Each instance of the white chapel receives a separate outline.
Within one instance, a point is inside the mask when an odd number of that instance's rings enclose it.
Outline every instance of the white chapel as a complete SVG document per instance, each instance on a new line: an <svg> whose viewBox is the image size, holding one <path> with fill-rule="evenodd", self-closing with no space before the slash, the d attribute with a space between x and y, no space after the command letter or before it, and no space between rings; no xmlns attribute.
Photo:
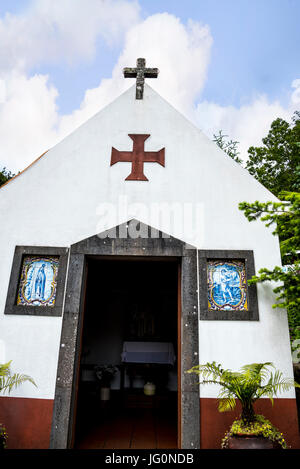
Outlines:
<svg viewBox="0 0 300 469"><path fill-rule="evenodd" d="M137 78L131 87L0 189L0 213L4 221L0 231L0 363L11 361L12 371L29 374L37 385L26 382L10 394L0 396L0 421L7 427L9 448L159 448L212 449L220 447L220 441L233 419L232 413L219 413L217 406L218 389L212 386L198 386L194 376L185 372L194 365L214 361L234 370L253 362L271 362L287 377L293 376L287 316L285 311L272 309L275 299L272 284L248 285L247 281L261 268L281 265L279 240L262 222L249 223L238 207L240 202L276 201L274 196L153 89L147 82L158 76L158 70L147 68L143 59L138 59L136 68L124 69L124 76ZM268 399L261 399L259 411L279 427L292 447L297 447L299 439L295 393L293 389L276 397L273 408Z"/></svg>

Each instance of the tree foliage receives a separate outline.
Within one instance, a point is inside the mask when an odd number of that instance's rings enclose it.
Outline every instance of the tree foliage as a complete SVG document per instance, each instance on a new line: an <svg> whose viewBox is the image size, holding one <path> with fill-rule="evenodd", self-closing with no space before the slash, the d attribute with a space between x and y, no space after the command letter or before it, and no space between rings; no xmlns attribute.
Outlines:
<svg viewBox="0 0 300 469"><path fill-rule="evenodd" d="M239 208L244 211L245 215L250 222L259 219L264 222L268 226L274 225L274 229L273 234L278 234L281 241L280 245L283 264L289 267L285 270L279 266L275 266L273 270L265 268L259 270L259 275L253 276L249 283L272 281L278 282L273 291L277 295L276 302L273 307L277 307L286 308L288 313L291 340L300 339L300 263L299 259L300 247L300 192L280 192L281 201L261 203L257 201L252 204L245 202L239 203Z"/></svg>
<svg viewBox="0 0 300 469"><path fill-rule="evenodd" d="M265 222L266 226L274 226L273 234L279 235L282 264L290 267L284 270L277 265L273 270L265 268L260 270L258 275L254 276L249 283L273 281L277 282L274 292L277 296L273 308L282 307L287 309L289 322L291 340L300 339L300 255L300 131L300 111L295 111L290 124L280 118L273 121L268 134L262 141L263 145L259 147L250 147L248 151L249 157L245 168L260 182L276 196L281 200L279 202L253 203L241 202L239 207L245 214L249 221L258 220Z"/></svg>
<svg viewBox="0 0 300 469"><path fill-rule="evenodd" d="M16 175L12 173L12 172L8 170L4 167L1 171L0 169L0 186L1 186L7 182L10 179Z"/></svg>
<svg viewBox="0 0 300 469"><path fill-rule="evenodd" d="M274 225L273 235L277 234L281 240L280 246L282 259L286 262L291 263L298 259L298 252L300 248L300 192L293 192L283 191L279 194L281 200L278 202L270 202L262 203L258 201L251 203L243 202L239 204L239 208L244 211L245 215L250 222L259 219L265 223L267 227Z"/></svg>
<svg viewBox="0 0 300 469"><path fill-rule="evenodd" d="M239 142L231 140L225 140L229 137L227 135L223 135L222 130L220 130L218 135L214 134L214 138L213 141L224 151L229 155L232 159L240 164L242 164L242 160L237 156L241 153L238 150L237 146Z"/></svg>
<svg viewBox="0 0 300 469"><path fill-rule="evenodd" d="M272 122L268 135L262 139L263 145L259 147L251 146L248 151L249 157L246 163L246 169L260 182L277 197L283 190L288 191L300 191L300 112L296 111L293 116L291 124L280 118L278 118Z"/></svg>

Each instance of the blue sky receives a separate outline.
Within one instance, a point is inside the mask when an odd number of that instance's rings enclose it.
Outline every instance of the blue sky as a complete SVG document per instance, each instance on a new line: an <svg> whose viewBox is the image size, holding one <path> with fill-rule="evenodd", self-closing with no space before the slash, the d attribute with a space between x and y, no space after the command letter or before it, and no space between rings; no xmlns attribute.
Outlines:
<svg viewBox="0 0 300 469"><path fill-rule="evenodd" d="M241 144L242 156L246 158L246 150L250 145L259 143L273 119L279 116L288 119L296 109L300 109L300 29L300 0L70 0L51 1L47 0L0 0L0 137L4 143L0 156L0 164L17 171L74 129L123 90L121 71L123 66L132 66L143 51L149 66L160 66L159 84L148 83L210 136L220 128ZM145 39L145 49L140 45Z"/></svg>

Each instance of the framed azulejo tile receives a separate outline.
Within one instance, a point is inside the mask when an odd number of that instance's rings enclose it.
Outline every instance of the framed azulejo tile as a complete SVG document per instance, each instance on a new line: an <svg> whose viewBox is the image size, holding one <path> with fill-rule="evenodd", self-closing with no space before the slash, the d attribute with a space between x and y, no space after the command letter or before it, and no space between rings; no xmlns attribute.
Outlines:
<svg viewBox="0 0 300 469"><path fill-rule="evenodd" d="M208 297L208 309L213 310L248 310L248 304L247 281L246 277L245 264L243 261L233 260L223 261L225 260L208 260L207 265Z"/></svg>
<svg viewBox="0 0 300 469"><path fill-rule="evenodd" d="M60 316L62 311L65 283L68 249L64 248L16 246L15 250L5 310L5 314L49 315L56 316Z"/></svg>
<svg viewBox="0 0 300 469"><path fill-rule="evenodd" d="M258 309L256 285L248 285L248 281L255 273L253 251L217 251L199 251L199 287L200 319L209 320L258 320Z"/></svg>
<svg viewBox="0 0 300 469"><path fill-rule="evenodd" d="M57 281L59 265L59 257L55 256L24 256L22 266L18 290L17 305L34 306L48 306L52 307L55 305L57 286Z"/></svg>

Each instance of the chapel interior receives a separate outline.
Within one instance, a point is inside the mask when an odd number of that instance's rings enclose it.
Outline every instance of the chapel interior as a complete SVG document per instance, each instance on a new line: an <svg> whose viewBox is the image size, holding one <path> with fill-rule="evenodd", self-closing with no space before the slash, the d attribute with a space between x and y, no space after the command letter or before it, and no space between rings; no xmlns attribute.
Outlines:
<svg viewBox="0 0 300 469"><path fill-rule="evenodd" d="M177 411L178 405L177 378L178 282L178 264L176 259L162 260L130 258L110 260L92 257L87 262L87 279L81 344L80 367L76 411L74 447L91 449L96 448L124 449L129 448L177 448ZM113 368L114 372L109 384L110 391L102 391L103 383L96 374L95 369L101 370L103 366Z"/></svg>

